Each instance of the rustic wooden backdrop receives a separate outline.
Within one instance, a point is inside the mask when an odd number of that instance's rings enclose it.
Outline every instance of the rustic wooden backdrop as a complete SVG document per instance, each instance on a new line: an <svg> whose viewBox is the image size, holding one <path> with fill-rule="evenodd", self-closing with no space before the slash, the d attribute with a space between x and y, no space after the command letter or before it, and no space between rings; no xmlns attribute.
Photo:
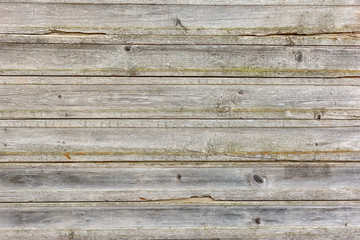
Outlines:
<svg viewBox="0 0 360 240"><path fill-rule="evenodd" d="M360 0L77 0L0 0L0 239L189 239L360 239Z"/></svg>

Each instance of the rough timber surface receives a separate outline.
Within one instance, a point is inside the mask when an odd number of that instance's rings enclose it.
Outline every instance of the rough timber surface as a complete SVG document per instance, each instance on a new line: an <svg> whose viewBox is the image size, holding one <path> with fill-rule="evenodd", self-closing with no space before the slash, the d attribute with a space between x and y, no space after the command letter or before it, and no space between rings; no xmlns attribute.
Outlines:
<svg viewBox="0 0 360 240"><path fill-rule="evenodd" d="M347 33L320 34L308 35L297 35L297 34L254 36L228 35L221 35L219 36L213 35L206 36L196 35L112 35L90 34L75 32L56 31L45 35L28 35L6 34L0 34L0 43L38 44L72 44L95 45L182 45L265 45L294 46L298 45L303 46L360 46L360 33L351 32Z"/></svg>
<svg viewBox="0 0 360 240"><path fill-rule="evenodd" d="M360 47L350 46L261 46L253 45L249 46L239 45L224 46L216 45L139 45L132 46L126 45L94 45L60 44L5 44L0 44L0 75L78 75L87 76L91 75L106 76L216 76L289 77L335 77L360 76Z"/></svg>
<svg viewBox="0 0 360 240"><path fill-rule="evenodd" d="M260 202L196 202L196 199L189 199L181 202L127 203L23 203L19 204L9 203L0 205L0 239L20 239L24 236L39 239L49 238L64 239L83 239L104 237L106 239L134 239L142 238L191 239L240 239L244 238L257 239L286 239L290 238L311 239L357 239L359 235L360 210L359 202L271 202L264 203Z"/></svg>
<svg viewBox="0 0 360 240"><path fill-rule="evenodd" d="M265 119L360 119L360 79L294 79L230 78L164 78L158 77L148 78L110 77L106 78L72 77L0 77L0 100L3 104L0 109L0 119L42 118L178 118Z"/></svg>
<svg viewBox="0 0 360 240"><path fill-rule="evenodd" d="M202 5L138 4L64 4L42 3L0 3L0 33L25 34L46 34L58 31L103 34L140 34L163 35L255 35L278 34L310 34L333 33L346 33L360 31L360 27L357 20L360 6L352 5L326 6L318 6L254 5Z"/></svg>
<svg viewBox="0 0 360 240"><path fill-rule="evenodd" d="M15 123L5 121L3 125L10 124L1 128L0 132L2 136L0 148L0 161L16 160L15 156L22 156L22 161L27 161L27 156L36 156L39 161L56 161L60 156L63 162L67 160L78 161L97 161L111 161L138 160L136 161L168 159L194 161L224 161L235 160L250 161L269 160L348 161L358 161L360 150L360 133L357 121L351 121L347 123L334 122L335 126L321 126L316 120L304 127L302 122L290 124L279 123L274 125L265 124L261 126L257 122L219 121L212 122L191 120L182 124L166 120L151 122L133 122L129 120L121 120L113 121L102 120L98 121L80 121L69 127L69 121L58 122L50 121L49 125L46 121L32 124L39 127L20 126ZM328 124L332 124L331 120Z"/></svg>
<svg viewBox="0 0 360 240"><path fill-rule="evenodd" d="M277 5L281 6L285 5L296 6L302 5L313 6L353 6L360 5L360 0L323 0L319 1L307 0L248 0L187 0L126 0L1 0L0 3L67 3L90 4L146 4L144 5L153 4L180 5Z"/></svg>
<svg viewBox="0 0 360 240"><path fill-rule="evenodd" d="M360 0L354 0L48 0L0 0L0 240L19 239L268 239L288 240L292 239L337 240L360 239L360 30Z"/></svg>
<svg viewBox="0 0 360 240"><path fill-rule="evenodd" d="M2 185L0 192L0 201L5 202L92 201L147 201L191 198L196 197L206 197L216 200L308 200L360 200L359 172L360 166L355 163L268 163L256 164L252 163L182 164L156 163L140 164L126 163L118 164L114 163L104 164L97 163L91 164L84 163L78 164L33 164L27 163L25 164L0 164L0 181Z"/></svg>

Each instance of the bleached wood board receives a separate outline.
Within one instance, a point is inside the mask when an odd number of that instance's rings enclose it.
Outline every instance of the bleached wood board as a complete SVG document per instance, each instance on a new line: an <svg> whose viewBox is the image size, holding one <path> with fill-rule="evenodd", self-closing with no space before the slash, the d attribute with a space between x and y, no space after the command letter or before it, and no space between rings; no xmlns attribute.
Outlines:
<svg viewBox="0 0 360 240"><path fill-rule="evenodd" d="M90 238L113 239L146 239L150 238L167 239L211 239L215 238L220 239L287 239L291 238L302 239L358 239L360 227L359 202L241 202L208 202L194 203L195 200L190 199L184 202L130 203L77 203L9 204L0 204L0 239L21 239L25 238L40 239L86 239Z"/></svg>
<svg viewBox="0 0 360 240"><path fill-rule="evenodd" d="M134 46L114 45L24 44L0 44L0 75L69 75L128 76L256 76L260 77L279 76L284 77L288 76L293 77L299 76L303 77L360 76L360 48L345 46L319 46L315 47L309 46L246 46L182 45L138 45Z"/></svg>
<svg viewBox="0 0 360 240"><path fill-rule="evenodd" d="M53 32L55 33L44 35L28 35L6 34L0 34L0 43L16 43L47 44L88 44L111 45L127 45L131 44L138 45L154 44L159 45L197 45L201 44L206 45L280 45L291 46L298 45L311 46L324 45L328 46L339 45L360 46L360 33L319 34L315 35L298 35L294 34L282 35L254 36L218 35L220 36L212 35L207 36L195 35L136 35L104 35L77 33L65 32Z"/></svg>
<svg viewBox="0 0 360 240"><path fill-rule="evenodd" d="M18 120L0 120L0 128L245 128L323 128L360 127L360 120L306 120L273 120L269 121L268 119L244 120L210 119L139 119L68 119L20 119Z"/></svg>
<svg viewBox="0 0 360 240"><path fill-rule="evenodd" d="M303 86L309 88L313 86L360 86L360 78L356 77L352 78L350 77L338 78L334 77L312 78L287 78L283 77L273 78L262 78L250 77L252 78L241 77L237 78L233 77L155 77L105 77L79 76L75 77L69 76L0 76L0 85L112 85L110 86L119 85L123 86L130 85L193 85L221 85L225 86L230 85L234 86L239 85L281 85L294 85Z"/></svg>
<svg viewBox="0 0 360 240"><path fill-rule="evenodd" d="M0 180L1 184L0 195L0 202L97 201L142 201L191 198L192 197L207 197L217 200L311 200L360 200L360 194L359 177L360 165L356 163L348 163L344 164L336 163L269 163L253 164L247 163L237 164L233 163L211 164L166 164L162 163L140 164L113 164L88 164L84 163L78 164L2 164L0 166Z"/></svg>
<svg viewBox="0 0 360 240"><path fill-rule="evenodd" d="M216 121L210 122L207 126L205 120L189 122L182 123L170 122L153 122L149 125L140 126L128 120L119 120L112 122L92 122L93 126L87 127L85 122L79 121L80 127L75 126L69 127L65 121L60 122L56 128L51 120L48 127L46 123L40 123L42 127L28 128L14 125L0 128L0 161L28 162L33 161L47 162L56 161L143 161L151 160L178 161L229 161L233 160L246 161L264 160L339 161L359 161L360 151L360 129L355 121L353 127L351 122L346 122L351 126L319 127L317 123L296 127L296 121L291 127L273 126L265 122L269 127L259 126L257 122L243 122L240 126L236 123Z"/></svg>
<svg viewBox="0 0 360 240"><path fill-rule="evenodd" d="M151 4L147 5L125 4L62 4L40 3L0 3L0 33L25 34L44 34L56 31L77 32L104 34L140 34L163 35L243 35L284 34L309 34L349 32L360 31L358 15L360 6L297 6L261 5L257 6L243 5L171 5L164 4L158 5Z"/></svg>
<svg viewBox="0 0 360 240"><path fill-rule="evenodd" d="M295 119L360 119L360 79L229 79L145 78L140 79L136 78L51 78L17 77L1 77L0 81L4 84L0 89L0 118L5 119L28 118L222 118ZM56 83L70 85L52 85ZM43 85L36 84L38 80ZM23 83L27 85L18 85Z"/></svg>
<svg viewBox="0 0 360 240"><path fill-rule="evenodd" d="M360 0L323 0L319 1L307 0L285 0L287 1L279 0L195 0L197 1L189 0L129 0L1 0L0 3L68 3L91 4L156 4L177 5L181 4L192 5L278 5L283 6L292 5L323 6L343 6L360 5Z"/></svg>

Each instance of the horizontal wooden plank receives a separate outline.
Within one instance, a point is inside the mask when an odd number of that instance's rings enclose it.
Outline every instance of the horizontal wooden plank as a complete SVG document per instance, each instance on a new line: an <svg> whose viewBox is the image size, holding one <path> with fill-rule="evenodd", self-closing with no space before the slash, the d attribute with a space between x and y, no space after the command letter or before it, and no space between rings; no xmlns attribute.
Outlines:
<svg viewBox="0 0 360 240"><path fill-rule="evenodd" d="M285 239L291 237L305 239L358 239L360 230L359 202L329 202L300 204L276 202L269 203L257 202L250 203L246 202L200 203L193 204L189 203L167 204L163 202L154 204L117 203L91 204L87 203L67 204L0 204L0 239L18 239L24 236L38 239L51 237L57 239L98 238L103 235L105 239L134 238L167 238L178 239L203 238L236 239L245 237L249 239Z"/></svg>
<svg viewBox="0 0 360 240"><path fill-rule="evenodd" d="M142 45L146 44L167 45L171 44L176 45L263 45L279 45L292 46L296 45L309 46L325 45L329 46L338 45L343 46L347 45L352 46L360 46L360 33L354 33L323 34L311 35L298 35L294 34L280 35L254 36L246 36L210 35L205 37L198 35L173 35L106 35L88 34L65 32L58 31L51 34L43 35L26 35L4 34L0 34L0 43L16 43L47 44L90 44L113 45Z"/></svg>
<svg viewBox="0 0 360 240"><path fill-rule="evenodd" d="M325 152L321 151L317 152L302 152L298 151L288 152L271 152L261 153L261 155L254 155L254 152L246 153L248 156L242 156L234 154L218 154L214 155L206 154L169 153L155 152L148 154L142 153L142 154L111 152L66 152L62 153L48 152L44 153L36 152L21 153L17 152L8 153L0 152L0 163L92 163L113 162L117 163L132 162L165 162L167 163L176 162L258 162L288 161L293 162L357 162L360 160L359 155L359 151L351 151L339 150L341 151Z"/></svg>
<svg viewBox="0 0 360 240"><path fill-rule="evenodd" d="M240 160L244 161L265 160L302 160L319 161L323 160L350 161L358 161L360 154L360 127L310 128L248 128L244 127L232 128L208 128L204 127L184 128L149 128L145 127L129 128L37 128L11 128L0 128L0 161L30 161L29 156L35 156L38 162L55 161L54 155L60 157L61 161L98 161L100 156L103 161L121 161L125 160L144 161L148 159L164 160L217 161Z"/></svg>
<svg viewBox="0 0 360 240"><path fill-rule="evenodd" d="M0 231L1 234L0 239L5 240L9 239L16 240L20 240L28 238L41 240L42 239L99 239L111 240L116 239L146 239L151 238L155 239L159 238L164 239L177 239L181 238L188 239L200 239L198 238L210 239L214 236L219 236L215 239L223 240L224 239L235 239L244 238L254 240L268 240L266 239L281 240L291 238L295 238L298 240L331 240L340 240L357 239L359 236L359 227L309 227L305 228L291 227L282 228L278 227L263 228L251 227L221 228L213 228L196 227L192 228L167 228L153 229L149 228L100 230L102 229L90 230L69 229L63 230L6 230Z"/></svg>
<svg viewBox="0 0 360 240"><path fill-rule="evenodd" d="M19 77L14 79L10 78L0 78L5 83L0 89L0 100L2 104L0 108L0 119L32 118L206 118L299 119L360 119L360 86L355 86L360 83L359 79L341 79L289 80L290 85L281 85L287 82L283 79L190 79L184 78L176 79L148 78L143 79L133 78L95 78L86 79L78 78L70 85L50 85L55 82L71 83L69 79L61 78L54 79L50 78L40 79L41 83L45 83L49 79L46 85L16 85L20 83L34 82L38 78ZM309 86L298 85L301 81L309 84L317 83ZM90 85L76 85L81 82L90 82ZM352 86L340 86L335 84L349 84ZM242 85L247 82L254 85ZM270 85L271 82L281 84ZM109 84L115 82L119 83L115 85ZM183 81L182 86L177 84ZM198 85L193 84L202 83Z"/></svg>
<svg viewBox="0 0 360 240"><path fill-rule="evenodd" d="M124 87L127 85L148 85L233 85L295 85L299 85L307 87L316 86L360 86L360 78L356 77L333 78L329 77L317 78L286 78L282 77L278 78L259 78L253 77L249 78L243 77L238 78L234 77L152 77L103 77L79 76L75 77L69 76L0 76L0 85L113 85L120 85Z"/></svg>
<svg viewBox="0 0 360 240"><path fill-rule="evenodd" d="M0 128L327 128L350 127L360 127L360 120L306 120L270 120L266 119L262 120L242 120L238 119L234 120L222 119L218 119L214 120L210 119L131 119L122 120L124 119L45 119L24 119L20 120L0 120Z"/></svg>
<svg viewBox="0 0 360 240"><path fill-rule="evenodd" d="M1 0L0 3L67 3L90 4L152 4L156 4L177 5L181 4L192 5L282 5L299 5L322 6L337 6L360 5L360 0L324 0L320 1L304 0L289 0L285 1L281 0L195 0L197 1L189 0L129 0Z"/></svg>
<svg viewBox="0 0 360 240"><path fill-rule="evenodd" d="M0 56L0 75L71 75L128 76L254 76L263 77L276 76L287 77L302 76L317 77L324 76L328 77L335 76L360 76L360 48L344 46L321 47L299 46L243 46L175 45L160 46L156 45L129 46L119 45L95 45L43 44L0 44L1 49Z"/></svg>
<svg viewBox="0 0 360 240"><path fill-rule="evenodd" d="M240 5L169 5L165 4L157 5L151 4L147 5L121 4L117 5L101 4L60 4L38 3L0 3L0 33L33 34L44 34L58 31L96 33L101 34L140 34L163 35L249 35L276 34L310 34L351 32L360 31L360 27L357 15L360 9L359 5L351 6L276 6L262 5L258 6Z"/></svg>
<svg viewBox="0 0 360 240"><path fill-rule="evenodd" d="M219 164L204 166L195 164L159 165L153 163L149 165L111 164L0 164L0 180L1 184L0 195L0 202L92 201L144 201L168 199L181 199L205 196L217 200L360 200L359 174L360 168L359 164L300 163L302 164L281 163L273 164L269 163L255 164Z"/></svg>

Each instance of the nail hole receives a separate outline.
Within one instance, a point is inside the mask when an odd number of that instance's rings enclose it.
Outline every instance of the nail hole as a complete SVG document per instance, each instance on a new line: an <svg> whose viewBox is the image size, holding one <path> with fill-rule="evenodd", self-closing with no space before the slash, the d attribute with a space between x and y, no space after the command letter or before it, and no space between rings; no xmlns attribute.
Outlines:
<svg viewBox="0 0 360 240"><path fill-rule="evenodd" d="M4 144L4 147L7 147L7 144Z"/></svg>
<svg viewBox="0 0 360 240"><path fill-rule="evenodd" d="M260 184L264 183L264 179L260 176L256 174L256 175L253 176L253 180L257 183Z"/></svg>
<svg viewBox="0 0 360 240"><path fill-rule="evenodd" d="M315 116L315 119L320 120L322 119L322 113L321 112L319 113Z"/></svg>
<svg viewBox="0 0 360 240"><path fill-rule="evenodd" d="M65 117L68 117L70 115L67 113L65 113Z"/></svg>
<svg viewBox="0 0 360 240"><path fill-rule="evenodd" d="M257 218L253 221L255 221L255 223L259 225L260 223L261 225L261 219L259 218Z"/></svg>
<svg viewBox="0 0 360 240"><path fill-rule="evenodd" d="M124 49L126 51L130 51L131 50L131 46L125 46Z"/></svg>
<svg viewBox="0 0 360 240"><path fill-rule="evenodd" d="M179 173L177 176L178 181L179 180L183 179L182 178L182 177Z"/></svg>
<svg viewBox="0 0 360 240"><path fill-rule="evenodd" d="M62 95L58 95L58 98L61 99L62 97Z"/></svg>
<svg viewBox="0 0 360 240"><path fill-rule="evenodd" d="M238 94L242 95L243 94L243 90L239 90L238 93Z"/></svg>
<svg viewBox="0 0 360 240"><path fill-rule="evenodd" d="M345 223L345 227L347 227L347 225L349 224Z"/></svg>
<svg viewBox="0 0 360 240"><path fill-rule="evenodd" d="M316 148L319 144L317 143L315 143Z"/></svg>

